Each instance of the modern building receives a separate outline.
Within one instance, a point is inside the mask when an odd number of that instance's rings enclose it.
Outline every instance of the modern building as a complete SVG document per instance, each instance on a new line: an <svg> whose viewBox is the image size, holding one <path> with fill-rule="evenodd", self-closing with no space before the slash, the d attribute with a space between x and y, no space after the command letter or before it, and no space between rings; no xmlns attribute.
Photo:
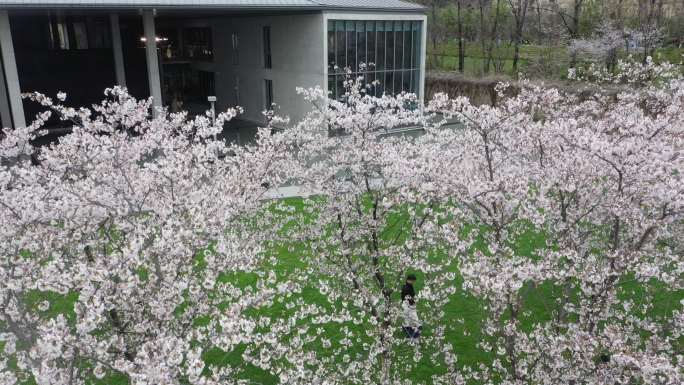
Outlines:
<svg viewBox="0 0 684 385"><path fill-rule="evenodd" d="M75 106L88 105L102 100L104 88L124 84L135 97L153 96L155 105L164 105L173 110L205 111L208 107L207 97L216 96L218 109L238 105L246 109L242 119L257 123L263 121L263 111L275 102L281 112L297 119L311 107L296 94L296 87L320 86L330 91L331 97L340 97L345 68L362 73L368 81L378 80L377 93L415 92L420 96L424 92L426 19L423 6L399 0L16 0L0 0L0 50L2 62L0 81L0 115L3 126L22 126L33 119L40 107L19 99L22 92L38 91L51 95L64 90L69 96L68 103Z"/></svg>

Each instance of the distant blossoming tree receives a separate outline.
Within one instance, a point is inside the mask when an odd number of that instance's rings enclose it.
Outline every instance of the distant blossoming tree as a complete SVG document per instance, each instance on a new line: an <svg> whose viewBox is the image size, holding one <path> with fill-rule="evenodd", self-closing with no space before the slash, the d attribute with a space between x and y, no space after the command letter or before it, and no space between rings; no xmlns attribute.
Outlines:
<svg viewBox="0 0 684 385"><path fill-rule="evenodd" d="M635 61L631 58L625 59L617 59L615 67L615 71L609 70L602 66L597 66L592 63L587 67L579 67L569 69L568 76L568 80L573 81L579 81L602 86L608 85L627 86L635 88L656 84L666 84L681 77L682 74L680 65L667 62L656 64L652 57L647 57L643 63Z"/></svg>
<svg viewBox="0 0 684 385"><path fill-rule="evenodd" d="M573 39L570 43L569 49L572 56L575 57L580 54L593 64L599 64L609 71L620 73L621 71L615 67L618 62L618 52L623 51L631 56L640 47L644 53L639 59L645 62L652 54L652 51L660 45L663 38L661 30L652 26L645 26L643 30L635 30L628 28L618 28L611 22L603 22L597 29L595 33L592 37L585 39Z"/></svg>
<svg viewBox="0 0 684 385"><path fill-rule="evenodd" d="M219 347L227 350L248 340L253 325L241 318L241 313L270 299L280 288L269 286L264 276L263 290L246 292L229 281L222 280L220 274L251 270L257 265L266 231L248 231L261 225L254 220L244 220L260 209L266 186L283 182L273 167L285 159L283 146L264 131L255 146L242 147L228 146L214 138L224 123L240 112L233 108L219 115L215 126L207 115L188 120L186 114L169 114L161 110L156 118L149 118L150 100L135 101L123 88L108 89L105 101L90 108L73 109L61 105L66 95L60 93L57 101L36 93L28 97L48 108L30 127L4 130L0 142L0 261L0 345L4 353L0 365L0 384L11 384L31 378L39 384L85 384L86 380L120 374L135 384L226 383L231 367L220 368L205 378L202 356L209 348ZM31 141L43 133L42 126L51 114L72 123L74 131L52 146L34 147ZM203 316L212 321L200 328L194 323Z"/></svg>

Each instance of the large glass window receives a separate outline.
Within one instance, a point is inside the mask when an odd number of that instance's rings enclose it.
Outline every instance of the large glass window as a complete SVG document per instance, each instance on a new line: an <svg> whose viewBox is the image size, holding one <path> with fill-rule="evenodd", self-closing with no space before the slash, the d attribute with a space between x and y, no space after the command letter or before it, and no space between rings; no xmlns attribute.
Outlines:
<svg viewBox="0 0 684 385"><path fill-rule="evenodd" d="M183 40L185 56L190 59L199 60L213 60L213 55L212 32L211 28L187 28L183 30ZM160 37L162 40L162 44L164 41L164 37Z"/></svg>
<svg viewBox="0 0 684 385"><path fill-rule="evenodd" d="M81 50L111 48L111 36L108 21L101 17L66 17L49 15L47 18L47 48L58 50L67 50L74 49ZM37 35L29 33L24 36L18 36L14 39L20 39L24 46L28 45L43 48L45 44L27 40Z"/></svg>
<svg viewBox="0 0 684 385"><path fill-rule="evenodd" d="M238 65L239 63L239 36L237 32L233 32L231 38L232 36L232 48L231 52L232 56L232 61L233 65Z"/></svg>
<svg viewBox="0 0 684 385"><path fill-rule="evenodd" d="M263 35L264 62L264 67L268 69L272 68L271 42L271 26L264 26L262 35Z"/></svg>
<svg viewBox="0 0 684 385"><path fill-rule="evenodd" d="M332 97L338 99L344 95L343 85L347 68L356 76L363 76L366 82L371 83L378 81L372 89L376 96L380 96L384 93L395 94L405 91L417 94L419 90L421 41L420 34L422 27L422 21L371 21L329 20L327 28L328 32L328 87Z"/></svg>
<svg viewBox="0 0 684 385"><path fill-rule="evenodd" d="M265 110L269 110L273 109L274 98L273 93L273 81L270 79L265 79L264 82L264 108Z"/></svg>

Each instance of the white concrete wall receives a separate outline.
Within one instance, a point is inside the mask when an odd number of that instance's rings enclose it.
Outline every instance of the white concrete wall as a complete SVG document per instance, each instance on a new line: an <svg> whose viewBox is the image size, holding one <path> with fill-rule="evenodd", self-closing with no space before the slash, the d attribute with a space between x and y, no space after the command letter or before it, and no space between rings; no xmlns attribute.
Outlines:
<svg viewBox="0 0 684 385"><path fill-rule="evenodd" d="M274 16L250 16L218 18L183 22L183 26L211 26L213 31L214 61L205 63L199 62L193 65L198 69L214 72L218 110L237 105L235 94L236 78L239 78L239 104L246 110L241 118L255 122L263 122L263 114L265 98L265 90L264 79L273 80L274 101L280 113L297 121L313 107L296 94L296 87L320 87L327 90L327 21L331 19L354 20L423 20L422 43L422 55L420 97L424 94L426 35L426 16L422 14L401 13L341 12L324 12L307 14ZM272 69L264 68L262 31L264 26L271 26L271 39ZM236 31L239 38L239 60L237 65L233 64L232 35Z"/></svg>
<svg viewBox="0 0 684 385"><path fill-rule="evenodd" d="M323 45L324 27L322 13L310 14L274 16L251 16L197 20L183 24L187 26L211 26L213 31L214 62L208 63L197 63L193 65L198 69L214 72L218 110L237 104L235 94L236 78L239 78L239 102L245 111L241 118L255 122L263 122L263 114L265 98L265 90L264 79L273 80L274 103L278 105L279 112L294 119L299 119L312 107L296 94L296 87L323 87L325 83L324 75L325 65L321 60L324 56ZM268 69L264 66L263 26L271 26L271 46L272 68ZM233 64L232 35L236 31L239 38L239 60L237 65Z"/></svg>

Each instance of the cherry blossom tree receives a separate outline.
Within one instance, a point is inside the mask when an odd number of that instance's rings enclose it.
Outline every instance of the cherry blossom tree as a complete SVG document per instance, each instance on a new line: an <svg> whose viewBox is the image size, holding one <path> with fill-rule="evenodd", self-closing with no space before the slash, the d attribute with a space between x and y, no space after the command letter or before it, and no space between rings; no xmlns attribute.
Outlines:
<svg viewBox="0 0 684 385"><path fill-rule="evenodd" d="M260 289L247 291L223 276L235 271L251 271L258 265L266 232L255 213L262 209L266 187L284 181L274 166L288 161L284 145L264 130L255 146L232 147L214 138L224 123L240 112L235 108L218 115L215 126L208 115L188 120L187 114L168 114L165 110L150 118L151 100L136 101L121 88L107 89L105 101L90 108L73 109L62 105L66 95L58 94L58 101L36 93L27 97L47 108L29 127L3 131L0 143L0 217L4 224L0 230L0 319L3 354L0 376L4 385L31 379L39 384L83 384L95 378L123 376L134 384L222 384L234 380L230 367L208 368L201 357L208 349L218 347L228 351L247 340L254 325L240 314L269 301L279 292L297 290L285 284L277 287L271 276L262 275ZM31 141L43 134L43 125L51 115L72 123L73 131L51 146L35 147Z"/></svg>
<svg viewBox="0 0 684 385"><path fill-rule="evenodd" d="M636 30L624 27L618 27L611 22L605 22L598 26L593 36L586 39L573 39L570 44L569 49L574 58L579 54L584 58L590 62L590 72L597 71L596 64L604 66L606 71L615 74L623 74L626 72L621 68L617 68L620 61L617 54L622 50L630 55L631 46L643 47L645 53L642 58L643 64L647 65L646 60L653 60L649 53L660 44L663 38L661 29L653 27L646 28L642 30ZM647 68L654 68L652 65Z"/></svg>
<svg viewBox="0 0 684 385"><path fill-rule="evenodd" d="M288 331L284 341L271 331L262 337L264 344L249 351L255 364L269 359L283 382L402 383L421 365L440 368L431 381L452 384L475 379L487 383L597 383L609 378L616 382L677 383L681 380L681 354L677 353L682 310L654 315L656 305L648 300L665 292L675 298L682 287L681 231L682 207L681 154L682 82L669 65L625 65L621 80L633 75L632 90L613 98L600 95L583 103L576 96L523 83L522 93L498 107L471 105L467 99L439 95L422 111L413 108L413 95L373 98L359 82L349 81L344 99L327 103L322 90L304 90L305 98L322 107L287 131L297 150L300 167L294 174L309 198L303 209L310 221L291 228L284 234L307 264L293 273L300 285L317 290L326 301L318 306L294 297L286 307L293 310L279 331ZM492 362L470 367L459 365L452 324L464 322L462 318L449 319L443 311L457 290L457 275L464 293L483 300L485 314L480 349L491 354ZM406 347L397 292L407 271L419 271L425 282L419 294L426 331L421 347ZM394 128L419 126L426 134L416 139L388 135ZM547 315L533 314L528 303L538 297L547 302ZM528 252L515 245L534 234L541 240ZM282 213L293 213L292 207L282 206ZM462 123L456 128L447 123L455 120ZM286 219L296 222L296 213Z"/></svg>
<svg viewBox="0 0 684 385"><path fill-rule="evenodd" d="M280 209L284 219L296 224L283 233L283 238L305 263L291 272L292 279L316 293L317 302L306 301L297 296L286 302L289 310L282 326L264 333L261 344L252 345L245 354L256 364L268 358L283 383L303 384L316 383L339 384L402 383L421 365L449 362L452 372L455 358L446 341L444 325L449 322L443 309L455 289L453 264L446 258L445 243L439 241L439 221L444 219L438 203L428 193L417 194L419 185L431 182L424 178L429 172L407 167L424 147L409 137L391 133L407 126L423 126L426 120L414 94L374 97L373 85L364 85L362 79L350 79L346 82L347 92L341 101L328 100L325 92L320 89L301 90L305 98L318 107L301 121L287 128L285 133L295 149L299 166L293 177L306 198L301 209L296 211L285 201ZM407 273L418 273L421 287L417 295L419 314L428 331L421 338L421 345L440 348L427 350L411 344L402 331L400 290ZM306 220L301 220L303 210Z"/></svg>
<svg viewBox="0 0 684 385"><path fill-rule="evenodd" d="M463 221L455 224L452 243L461 247L464 230L480 242L459 256L464 290L486 301L487 314L480 347L494 356L490 366L464 369L464 376L487 383L528 384L607 383L679 384L683 381L681 345L682 303L667 311L658 308L656 297L663 294L681 301L684 266L681 250L684 186L681 180L684 119L684 83L681 76L661 82L634 83L631 89L614 97L597 96L585 102L556 90L525 86L517 97L506 100L500 108L472 106L466 99L450 100L443 95L432 101L429 108L465 122L462 132L439 132L442 157L424 157L420 163L433 162L436 171L443 177L442 194L454 196L461 204L452 214ZM544 241L532 246L529 252L519 245L522 234L536 233ZM529 301L544 300L545 315L532 314ZM477 224L473 230L462 224Z"/></svg>
<svg viewBox="0 0 684 385"><path fill-rule="evenodd" d="M593 62L597 62L602 64L608 69L613 70L617 59L618 50L625 47L630 37L630 32L616 27L610 22L605 22L598 26L594 35L588 39L573 39L569 47L570 52L573 57L577 57L579 54Z"/></svg>
<svg viewBox="0 0 684 385"><path fill-rule="evenodd" d="M627 86L633 88L640 88L646 85L652 85L655 83L666 84L681 77L681 70L679 65L666 62L655 64L652 57L647 57L643 63L635 61L631 58L624 60L618 59L616 66L616 71L610 71L602 66L596 66L592 64L587 68L571 68L568 73L568 79L572 81L578 81L603 87L609 85Z"/></svg>
<svg viewBox="0 0 684 385"><path fill-rule="evenodd" d="M683 287L684 145L684 79L673 66L624 63L623 74L606 75L601 81L629 85L621 94L586 98L522 82L517 96L505 97L508 84L499 85L499 106L474 106L466 99L439 94L425 105L413 94L375 97L363 79L348 79L346 95L335 101L322 89L299 90L314 110L297 123L270 113L256 145L238 148L214 139L222 123L239 112L229 109L213 126L208 118L161 112L149 119L150 101L136 101L119 88L108 91L106 101L89 109L70 109L38 93L30 97L74 124L73 133L39 152L31 143L49 116L46 112L28 128L2 131L0 179L0 216L9 225L0 228L2 358L0 376L7 384L31 378L41 384L89 383L90 379L120 374L133 384L219 384L239 382L244 368L255 366L285 384L414 384L420 370L431 367L429 382L437 384L592 384L607 383L682 384L684 303L659 306L662 295L680 301ZM456 330L465 316L446 312L448 305L465 297L474 298L482 317L477 347L488 359L467 365ZM407 273L418 274L418 315L425 328L418 344L404 337L399 290ZM268 187L295 183L302 199L269 201ZM237 364L209 365L205 357L211 349L237 354ZM54 309L67 302L66 312Z"/></svg>

